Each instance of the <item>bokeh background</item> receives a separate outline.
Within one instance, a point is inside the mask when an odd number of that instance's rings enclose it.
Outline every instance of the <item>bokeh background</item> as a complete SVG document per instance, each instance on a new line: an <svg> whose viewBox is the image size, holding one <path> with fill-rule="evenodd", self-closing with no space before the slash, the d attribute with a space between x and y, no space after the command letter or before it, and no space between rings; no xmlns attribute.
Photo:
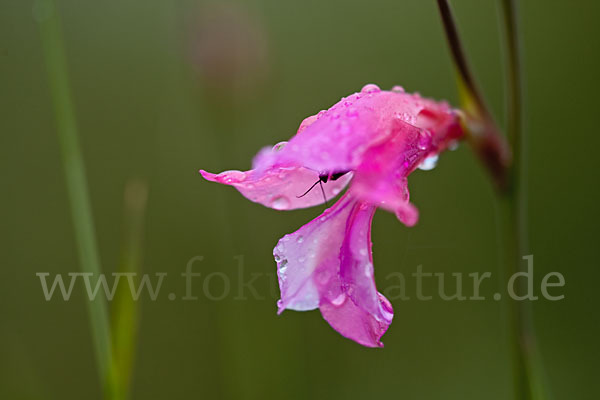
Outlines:
<svg viewBox="0 0 600 400"><path fill-rule="evenodd" d="M367 349L339 336L316 312L276 314L277 289L266 277L276 271L271 252L277 240L319 214L319 208L280 213L249 202L231 188L206 182L196 173L200 167L211 171L249 168L251 158L262 146L290 138L302 120L371 82L388 89L394 84L458 104L451 63L434 1L401 0L207 1L120 0L116 1L57 0L67 55L69 77L86 168L103 271L118 271L128 230L123 194L131 181L147 188L141 267L144 273L168 272L156 302L142 295L132 381L133 399L195 398L222 399L306 398L503 399L512 397L505 301L394 301L395 319L384 339L385 349ZM520 3L526 78L526 130L529 137L529 216L536 288L545 272L558 271L565 275L564 301L534 303L535 319L548 380L556 399L597 399L599 394L598 240L599 236L598 145L600 6L594 1L531 0ZM41 42L33 1L0 1L0 174L2 178L0 238L0 399L101 399L83 289L78 284L70 301L44 299L36 272L65 273L80 271ZM419 264L428 272L494 272L493 279L481 289L488 297L500 288L497 214L492 186L467 146L443 155L437 168L410 176L411 197L422 213L420 223L410 230L382 210L375 216L373 232L376 279L381 290L390 284L384 278L392 272L412 273ZM462 0L453 2L468 54L487 99L502 125L504 99L502 58L497 1ZM184 290L180 274L193 256L205 257L193 268L204 275L219 271L231 277L232 293L220 302L202 296L202 277L193 283L197 301L181 301ZM261 273L255 285L263 299L236 300L237 260L242 255L246 281L251 273ZM424 289L434 291L434 281Z"/></svg>

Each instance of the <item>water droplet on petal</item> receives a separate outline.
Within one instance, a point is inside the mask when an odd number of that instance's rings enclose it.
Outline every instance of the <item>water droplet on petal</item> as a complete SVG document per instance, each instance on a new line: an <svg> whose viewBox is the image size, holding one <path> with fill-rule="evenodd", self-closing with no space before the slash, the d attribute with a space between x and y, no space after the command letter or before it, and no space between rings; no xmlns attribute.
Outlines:
<svg viewBox="0 0 600 400"><path fill-rule="evenodd" d="M368 254L368 250L366 248L362 248L359 250L359 254L362 256L366 256Z"/></svg>
<svg viewBox="0 0 600 400"><path fill-rule="evenodd" d="M432 155L434 156L427 157L418 167L419 169L427 171L435 168L437 164L438 160L438 155Z"/></svg>
<svg viewBox="0 0 600 400"><path fill-rule="evenodd" d="M283 277L287 269L288 261L284 259L280 261L280 262L278 265L278 270L282 279L284 279Z"/></svg>
<svg viewBox="0 0 600 400"><path fill-rule="evenodd" d="M431 132L427 130L423 130L420 134L417 144L417 147L421 150L426 150L431 146L432 138Z"/></svg>
<svg viewBox="0 0 600 400"><path fill-rule="evenodd" d="M287 143L286 141L282 141L284 142L280 142L274 145L272 149L273 152L277 152L283 149Z"/></svg>
<svg viewBox="0 0 600 400"><path fill-rule="evenodd" d="M298 235L297 242L298 243L302 243L304 241L304 237L300 235L299 237Z"/></svg>
<svg viewBox="0 0 600 400"><path fill-rule="evenodd" d="M405 91L403 87L398 85L396 85L392 87L391 91L397 93L404 93Z"/></svg>
<svg viewBox="0 0 600 400"><path fill-rule="evenodd" d="M352 118L356 118L358 115L358 111L356 108L352 107L349 107L346 113L347 117Z"/></svg>
<svg viewBox="0 0 600 400"><path fill-rule="evenodd" d="M416 118L412 115L408 113L404 112L400 113L399 113L395 116L399 119L407 123L414 125L416 122Z"/></svg>
<svg viewBox="0 0 600 400"><path fill-rule="evenodd" d="M284 210L289 208L290 206L290 202L287 197L283 196L275 196L271 201L271 207L277 210Z"/></svg>
<svg viewBox="0 0 600 400"><path fill-rule="evenodd" d="M245 180L246 179L246 175L244 172L235 170L228 170L230 171L225 171L220 174L221 178L224 183L229 184L234 182L241 182Z"/></svg>
<svg viewBox="0 0 600 400"><path fill-rule="evenodd" d="M373 84L367 84L362 88L361 93L368 93L366 94L377 93L381 91L381 90L377 85Z"/></svg>
<svg viewBox="0 0 600 400"><path fill-rule="evenodd" d="M365 277L369 278L373 277L374 273L374 271L373 264L369 262L365 266L364 273Z"/></svg>
<svg viewBox="0 0 600 400"><path fill-rule="evenodd" d="M278 254L275 254L274 257L275 261L278 262L281 260L281 259Z"/></svg>
<svg viewBox="0 0 600 400"><path fill-rule="evenodd" d="M450 151L454 151L458 149L459 145L459 141L457 140L453 140L448 144L448 148Z"/></svg>
<svg viewBox="0 0 600 400"><path fill-rule="evenodd" d="M346 295L342 293L343 294L341 294L332 300L331 299L331 303L335 306L342 306L346 299Z"/></svg>

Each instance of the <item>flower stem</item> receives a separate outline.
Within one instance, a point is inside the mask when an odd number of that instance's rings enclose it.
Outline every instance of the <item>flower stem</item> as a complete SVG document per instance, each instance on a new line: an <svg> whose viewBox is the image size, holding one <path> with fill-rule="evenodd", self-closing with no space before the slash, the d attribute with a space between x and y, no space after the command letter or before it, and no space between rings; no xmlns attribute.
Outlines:
<svg viewBox="0 0 600 400"><path fill-rule="evenodd" d="M503 22L505 28L507 55L507 145L491 115L475 82L465 57L451 9L447 0L437 0L444 27L457 72L459 90L463 107L468 116L465 125L467 138L490 172L499 190L499 199L502 212L503 236L505 255L503 262L507 278L522 270L523 261L522 256L528 254L526 176L527 159L524 150L525 137L522 130L522 83L520 65L516 10L514 0L502 0ZM509 306L509 320L515 393L515 400L538 400L546 398L542 378L542 367L536 345L530 300L519 301L511 300ZM524 288L520 287L518 291L522 293Z"/></svg>
<svg viewBox="0 0 600 400"><path fill-rule="evenodd" d="M83 273L91 273L93 277L99 277L101 270L89 197L83 161L79 143L74 109L70 94L66 62L58 13L52 0L38 0L34 5L34 15L39 25L43 52L48 76L48 80L57 126L57 130L74 228L80 267ZM109 321L106 302L98 295L95 299L87 302L96 360L101 385L104 386L111 353Z"/></svg>
<svg viewBox="0 0 600 400"><path fill-rule="evenodd" d="M140 310L138 302L134 300L127 286L119 285L116 290L114 298L111 304L111 321L112 357L104 399L125 400L131 398L131 381L134 364ZM142 262L143 239L145 212L148 193L148 184L144 181L135 179L127 182L125 187L124 206L124 230L122 251L119 272L134 275L133 279L140 275ZM139 279L135 282L139 286Z"/></svg>
<svg viewBox="0 0 600 400"><path fill-rule="evenodd" d="M508 180L507 173L511 157L509 148L504 139L500 134L491 114L477 85L466 58L465 53L458 32L453 14L447 0L437 0L438 7L456 71L458 86L462 108L466 113L464 122L466 134L466 138L492 177L497 189L501 192L507 190Z"/></svg>
<svg viewBox="0 0 600 400"><path fill-rule="evenodd" d="M514 0L502 0L502 19L504 30L506 47L507 109L507 135L513 154L513 160L510 170L510 187L502 200L505 211L506 236L505 240L510 259L506 259L508 276L522 270L524 265L523 256L529 254L527 204L527 165L526 138L522 122L522 101L523 95L516 5ZM514 301L510 302L514 372L516 398L538 400L547 398L543 377L543 366L540 360L534 328L531 301ZM526 290L525 286L520 288L522 293Z"/></svg>

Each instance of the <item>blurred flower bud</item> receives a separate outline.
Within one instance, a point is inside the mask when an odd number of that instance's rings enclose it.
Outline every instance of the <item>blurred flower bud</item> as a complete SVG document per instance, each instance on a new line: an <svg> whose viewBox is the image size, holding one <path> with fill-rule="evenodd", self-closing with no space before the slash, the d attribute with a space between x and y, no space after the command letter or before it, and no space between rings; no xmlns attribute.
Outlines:
<svg viewBox="0 0 600 400"><path fill-rule="evenodd" d="M198 73L201 84L208 90L222 93L223 95L248 93L258 86L265 80L268 71L266 34L261 22L239 4L231 3L226 4L214 3L202 7L192 30L191 47L191 58Z"/></svg>

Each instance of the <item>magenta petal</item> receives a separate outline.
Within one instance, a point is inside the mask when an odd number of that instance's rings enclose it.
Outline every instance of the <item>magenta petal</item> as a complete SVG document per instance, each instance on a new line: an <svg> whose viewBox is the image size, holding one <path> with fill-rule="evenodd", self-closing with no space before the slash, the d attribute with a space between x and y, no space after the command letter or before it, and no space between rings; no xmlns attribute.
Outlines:
<svg viewBox="0 0 600 400"><path fill-rule="evenodd" d="M274 250L274 255L278 265L278 272L281 294L281 298L278 304L280 312L287 308L300 311L313 309L319 307L323 316L335 330L344 336L366 346L375 347L382 346L380 339L387 329L393 317L393 312L390 304L376 289L374 280L370 237L371 221L376 207L355 201L350 195L345 195L329 210L294 233L283 237Z"/></svg>
<svg viewBox="0 0 600 400"><path fill-rule="evenodd" d="M382 143L371 147L366 152L363 160L356 170L352 187L352 194L362 201L370 203L386 209L396 214L400 220L408 226L412 226L418 221L418 212L414 206L409 203L409 193L407 181L407 177L427 156L431 150L431 134L427 131L416 127L400 120L395 120L389 139Z"/></svg>
<svg viewBox="0 0 600 400"><path fill-rule="evenodd" d="M255 170L245 171L226 171L219 174L214 174L201 170L200 172L204 178L211 181L234 186L240 193L250 200L278 210L288 210L315 206L324 202L323 194L319 188L315 188L303 197L299 197L320 178L315 171L300 167L273 167L261 173ZM327 199L332 199L345 187L350 180L352 174L348 174L335 181L326 182L323 187Z"/></svg>
<svg viewBox="0 0 600 400"><path fill-rule="evenodd" d="M372 254L371 227L372 219L377 207L364 203L355 204L347 222L346 232L340 255L341 264L340 269L340 275L341 285L344 291L353 301L379 321L391 323L392 315L381 305L380 294L376 291Z"/></svg>
<svg viewBox="0 0 600 400"><path fill-rule="evenodd" d="M339 285L341 293L333 299L325 295L320 307L321 313L334 329L344 336L366 346L373 347L383 347L380 339L392 322L393 312L391 305L387 299L377 291L374 279L374 272L372 259L371 226L372 219L376 208L365 203L356 203L349 217L340 256L341 263L340 268L339 280L334 280L330 283L331 291L335 294L335 288Z"/></svg>
<svg viewBox="0 0 600 400"><path fill-rule="evenodd" d="M331 326L343 336L348 338L362 345L369 347L383 347L383 343L379 340L387 330L391 322L378 320L351 301L341 297L337 302L330 302L324 303L320 306L320 310L323 317ZM391 315L393 312L391 305L385 297L381 296L381 304Z"/></svg>
<svg viewBox="0 0 600 400"><path fill-rule="evenodd" d="M373 145L385 142L392 135L396 121L402 121L417 128L435 133L427 151L439 151L446 147L448 142L461 134L456 115L445 102L437 102L423 98L417 94L408 94L401 90L381 91L376 85L367 85L361 91L344 98L330 108L306 119L300 127L297 134L289 140L288 144L273 157L272 164L284 164L301 165L317 171L329 172L355 170L365 157L365 152Z"/></svg>
<svg viewBox="0 0 600 400"><path fill-rule="evenodd" d="M340 250L343 242L348 217L352 209L353 201L348 195L344 195L333 206L318 217L291 234L285 235L278 243L274 250L274 256L277 263L277 269L281 294L281 298L278 302L279 313L287 309L302 311L317 308L321 302L322 290L333 278L339 276L340 256Z"/></svg>

